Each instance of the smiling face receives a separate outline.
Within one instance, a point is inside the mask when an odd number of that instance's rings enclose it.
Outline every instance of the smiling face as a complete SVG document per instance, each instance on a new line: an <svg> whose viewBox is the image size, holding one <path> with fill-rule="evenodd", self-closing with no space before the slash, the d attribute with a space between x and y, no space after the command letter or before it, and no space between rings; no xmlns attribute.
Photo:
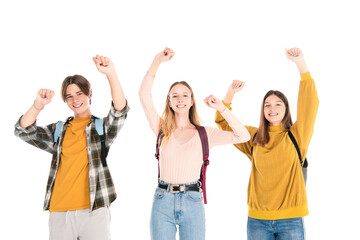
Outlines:
<svg viewBox="0 0 360 240"><path fill-rule="evenodd" d="M76 117L88 117L91 115L90 106L90 100L92 95L91 90L89 96L87 96L76 84L71 84L67 86L65 96L65 101L69 107L74 113L75 118Z"/></svg>
<svg viewBox="0 0 360 240"><path fill-rule="evenodd" d="M276 126L281 125L283 119L285 115L286 109L286 107L284 103L280 98L275 95L271 95L265 99L264 106L264 110L263 108L265 119L269 122L270 126Z"/></svg>
<svg viewBox="0 0 360 240"><path fill-rule="evenodd" d="M191 91L189 88L184 85L180 84L177 84L171 88L169 95L169 105L175 113L188 113L193 103Z"/></svg>

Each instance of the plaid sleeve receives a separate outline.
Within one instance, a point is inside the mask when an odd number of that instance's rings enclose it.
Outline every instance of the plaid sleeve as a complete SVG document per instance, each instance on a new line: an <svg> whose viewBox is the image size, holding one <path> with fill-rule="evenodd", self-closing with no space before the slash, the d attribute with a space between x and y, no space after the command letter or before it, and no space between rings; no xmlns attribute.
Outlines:
<svg viewBox="0 0 360 240"><path fill-rule="evenodd" d="M46 151L52 154L53 154L56 149L54 147L54 139L53 134L55 130L56 126L56 123L50 124L45 127L42 127L36 126L36 121L31 125L25 128L21 127L20 124L21 116L20 118L16 123L14 127L15 127L14 134L22 140L36 147Z"/></svg>
<svg viewBox="0 0 360 240"><path fill-rule="evenodd" d="M112 144L118 133L124 124L125 121L127 117L127 114L130 109L126 101L126 106L120 111L115 110L115 109L112 102L111 108L108 114L103 120L104 128L105 128L106 142L106 147L108 148Z"/></svg>

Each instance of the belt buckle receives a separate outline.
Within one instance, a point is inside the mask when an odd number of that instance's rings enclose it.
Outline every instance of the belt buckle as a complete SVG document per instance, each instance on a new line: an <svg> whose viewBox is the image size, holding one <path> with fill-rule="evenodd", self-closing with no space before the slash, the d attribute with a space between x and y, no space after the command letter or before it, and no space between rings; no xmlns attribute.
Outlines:
<svg viewBox="0 0 360 240"><path fill-rule="evenodd" d="M184 192L185 188L185 187L184 185L174 184L169 184L168 189L169 192L171 193L175 193ZM178 190L174 190L174 187L178 187L180 189Z"/></svg>

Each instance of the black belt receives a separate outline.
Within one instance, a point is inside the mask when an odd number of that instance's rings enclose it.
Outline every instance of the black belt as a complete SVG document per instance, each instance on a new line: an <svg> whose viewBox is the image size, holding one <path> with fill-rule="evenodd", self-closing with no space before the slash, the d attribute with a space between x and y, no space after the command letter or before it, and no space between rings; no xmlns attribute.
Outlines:
<svg viewBox="0 0 360 240"><path fill-rule="evenodd" d="M159 183L158 186L158 187L166 190L172 193L184 192L189 191L193 191L202 192L202 189L199 184L183 185L185 184L174 184L164 185Z"/></svg>

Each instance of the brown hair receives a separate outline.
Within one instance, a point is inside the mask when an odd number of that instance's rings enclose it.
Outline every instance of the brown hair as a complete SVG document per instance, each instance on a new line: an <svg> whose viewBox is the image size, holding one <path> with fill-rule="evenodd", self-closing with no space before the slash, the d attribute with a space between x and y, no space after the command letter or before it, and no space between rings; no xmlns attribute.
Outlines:
<svg viewBox="0 0 360 240"><path fill-rule="evenodd" d="M268 97L272 95L274 95L278 97L282 100L285 105L285 114L281 122L282 127L284 131L288 131L292 125L292 121L291 116L288 99L286 97L282 92L274 90L271 90L267 92L267 93L264 97L262 102L261 111L260 122L258 131L253 143L253 145L256 144L263 146L268 143L270 138L268 130L269 128L269 123L264 114L264 108L265 102Z"/></svg>
<svg viewBox="0 0 360 240"><path fill-rule="evenodd" d="M167 143L171 134L173 130L176 126L175 119L175 115L173 109L169 106L170 99L169 95L172 88L178 84L180 84L186 86L190 91L193 104L189 110L189 118L190 122L194 125L199 126L201 125L200 120L200 119L197 112L195 98L192 89L188 83L184 81L179 81L181 82L176 82L171 85L168 92L164 111L162 115L162 120L160 123L160 128L162 132L162 143Z"/></svg>
<svg viewBox="0 0 360 240"><path fill-rule="evenodd" d="M61 89L61 96L63 101L65 102L66 92L67 87L72 84L76 84L81 90L85 95L90 96L91 90L91 85L89 81L84 77L80 75L72 75L74 76L69 76L65 78L62 84ZM90 102L91 104L91 99Z"/></svg>

